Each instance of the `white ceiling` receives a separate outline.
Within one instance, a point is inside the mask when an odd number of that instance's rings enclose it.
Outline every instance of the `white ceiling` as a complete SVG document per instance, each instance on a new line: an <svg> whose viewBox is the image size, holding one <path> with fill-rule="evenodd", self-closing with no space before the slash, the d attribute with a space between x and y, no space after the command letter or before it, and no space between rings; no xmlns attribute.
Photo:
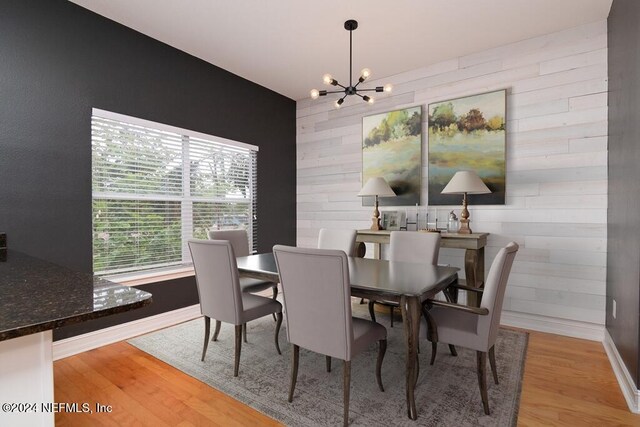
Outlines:
<svg viewBox="0 0 640 427"><path fill-rule="evenodd" d="M340 82L348 80L349 37L342 24L348 19L357 19L359 27L354 33L354 73L367 66L374 72L372 78L381 78L471 53L606 18L613 0L321 0L70 0L86 8L295 100L306 98L311 88L322 89L321 76L329 71Z"/></svg>

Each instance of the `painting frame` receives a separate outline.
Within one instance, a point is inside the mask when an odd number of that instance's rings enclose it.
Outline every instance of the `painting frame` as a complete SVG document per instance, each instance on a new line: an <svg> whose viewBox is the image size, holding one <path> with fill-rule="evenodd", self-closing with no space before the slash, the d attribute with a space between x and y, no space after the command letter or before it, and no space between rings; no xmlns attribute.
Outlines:
<svg viewBox="0 0 640 427"><path fill-rule="evenodd" d="M402 211L393 210L381 211L381 224L384 230L397 231L406 228L406 212Z"/></svg>
<svg viewBox="0 0 640 427"><path fill-rule="evenodd" d="M507 88L429 103L427 112L428 158L428 204L434 206L460 205L461 195L440 193L457 170L475 170L492 192L488 194L475 194L468 197L468 205L504 205L506 201L506 147L507 125Z"/></svg>
<svg viewBox="0 0 640 427"><path fill-rule="evenodd" d="M423 109L422 105L407 107L362 117L362 186L372 177L381 176L387 181L396 194L396 197L379 197L379 206L414 206L420 203L422 188L422 167L423 133L422 125ZM362 206L373 206L375 197L362 197Z"/></svg>

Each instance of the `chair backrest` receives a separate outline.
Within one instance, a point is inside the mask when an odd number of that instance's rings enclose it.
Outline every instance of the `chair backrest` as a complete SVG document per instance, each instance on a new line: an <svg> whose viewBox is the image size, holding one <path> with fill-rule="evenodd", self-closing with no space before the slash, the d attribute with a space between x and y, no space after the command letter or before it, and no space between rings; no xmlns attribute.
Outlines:
<svg viewBox="0 0 640 427"><path fill-rule="evenodd" d="M348 260L344 251L319 249L308 249L277 245L273 249L280 277L287 323L287 333L289 342L312 351L344 360L350 360L353 337Z"/></svg>
<svg viewBox="0 0 640 427"><path fill-rule="evenodd" d="M349 256L355 256L355 250L356 230L350 229L329 229L323 228L319 230L318 248L322 249L342 250Z"/></svg>
<svg viewBox="0 0 640 427"><path fill-rule="evenodd" d="M193 240L188 241L189 246L194 266L196 280L202 314L220 321L237 325L241 323L240 318L243 308L238 271L234 251L230 242L226 240Z"/></svg>
<svg viewBox="0 0 640 427"><path fill-rule="evenodd" d="M486 316L479 316L477 333L482 336L486 335L488 340L488 348L494 345L498 332L503 302L509 276L515 256L519 248L518 244L514 242L510 242L507 246L501 249L496 256L490 268L485 285L480 307L489 309L489 314Z"/></svg>
<svg viewBox="0 0 640 427"><path fill-rule="evenodd" d="M213 230L208 232L209 239L214 240L226 240L230 242L234 250L235 255L238 257L242 257L250 255L247 230L242 229L234 229L230 230Z"/></svg>
<svg viewBox="0 0 640 427"><path fill-rule="evenodd" d="M423 263L437 265L441 238L439 233L427 232L397 231L392 231L390 235L389 260L394 261L417 263Z"/></svg>

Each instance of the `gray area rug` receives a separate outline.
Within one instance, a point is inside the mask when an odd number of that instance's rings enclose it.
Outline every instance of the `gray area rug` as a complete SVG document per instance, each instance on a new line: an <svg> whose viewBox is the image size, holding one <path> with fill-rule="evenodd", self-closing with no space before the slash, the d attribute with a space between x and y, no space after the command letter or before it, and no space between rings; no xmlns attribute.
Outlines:
<svg viewBox="0 0 640 427"><path fill-rule="evenodd" d="M510 426L516 425L528 334L501 328L496 345L496 355L500 385L495 385L487 365L491 416L484 415L477 381L475 352L458 347L458 357L451 356L446 345L440 343L435 364L429 367L431 344L421 338L420 372L416 390L417 421L408 420L405 402L405 364L404 341L401 318L390 329L389 316L381 313L376 317L388 329L388 346L381 375L386 392L379 392L375 378L377 348L373 346L352 361L350 420L352 426ZM204 332L204 320L198 319L129 340L132 345L277 420L289 426L326 426L342 424L342 362L334 359L331 373L326 373L324 356L301 349L298 379L293 403L287 402L290 373L291 348L286 339L286 326L283 322L280 338L281 356L277 354L273 340L275 323L271 316L249 323L247 344L243 342L239 377L233 378L234 327L223 323L218 342L210 342L204 363L200 361ZM369 318L366 306L353 303L354 316ZM423 320L421 337L426 327Z"/></svg>

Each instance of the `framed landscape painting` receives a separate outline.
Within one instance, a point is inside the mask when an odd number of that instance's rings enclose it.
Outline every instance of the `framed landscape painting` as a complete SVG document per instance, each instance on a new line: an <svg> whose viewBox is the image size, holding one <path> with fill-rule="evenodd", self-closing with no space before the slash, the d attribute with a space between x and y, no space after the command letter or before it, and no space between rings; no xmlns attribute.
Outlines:
<svg viewBox="0 0 640 427"><path fill-rule="evenodd" d="M430 104L428 110L428 155L429 159L428 172L428 205L460 205L462 198L459 194L440 194L457 170L474 170L491 190L490 194L475 194L467 196L469 205L499 205L505 203L506 174L505 165L506 123L506 89L492 92Z"/></svg>
<svg viewBox="0 0 640 427"><path fill-rule="evenodd" d="M418 106L370 116L363 117L363 136L362 157L363 163L362 186L372 177L384 177L396 194L396 197L379 197L380 206L412 206L420 203L421 175L422 125L421 119L422 113L422 107ZM363 197L363 206L373 206L374 197Z"/></svg>

